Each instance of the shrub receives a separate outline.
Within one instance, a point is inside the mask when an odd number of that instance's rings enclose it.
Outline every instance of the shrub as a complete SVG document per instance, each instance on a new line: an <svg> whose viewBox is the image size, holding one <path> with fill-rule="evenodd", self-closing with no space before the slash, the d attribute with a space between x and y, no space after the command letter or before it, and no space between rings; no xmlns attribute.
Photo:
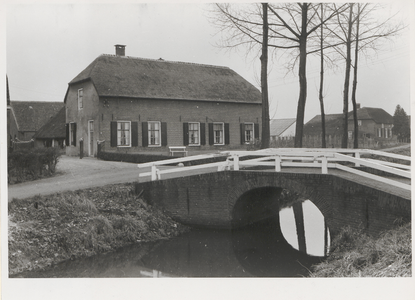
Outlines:
<svg viewBox="0 0 415 300"><path fill-rule="evenodd" d="M14 151L8 154L8 177L9 183L15 183L34 180L47 176L51 176L55 173L57 164L61 155L59 149L55 148L35 148L19 151Z"/></svg>

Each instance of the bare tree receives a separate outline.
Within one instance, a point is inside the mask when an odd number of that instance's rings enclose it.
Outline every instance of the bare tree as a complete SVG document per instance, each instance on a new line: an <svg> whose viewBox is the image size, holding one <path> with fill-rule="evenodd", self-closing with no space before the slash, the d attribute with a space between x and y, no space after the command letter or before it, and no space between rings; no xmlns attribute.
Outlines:
<svg viewBox="0 0 415 300"><path fill-rule="evenodd" d="M304 121L305 107L307 95L307 80L306 76L307 50L307 43L308 39L313 33L341 11L343 6L333 11L326 17L319 22L311 22L317 17L316 9L311 9L319 4L310 3L284 3L276 5L267 4L272 17L268 21L268 47L284 51L284 53L291 57L288 63L288 67L293 68L298 62L298 73L300 89L297 110L295 142L295 147L302 147L302 142ZM219 15L214 21L221 29L228 31L228 37L222 46L232 48L244 45L247 46L249 51L262 44L263 40L261 37L263 33L260 29L263 24L261 17L263 17L258 15L258 9L249 8L245 6L244 9L232 9L229 4L216 4Z"/></svg>
<svg viewBox="0 0 415 300"><path fill-rule="evenodd" d="M320 32L321 30L320 37L320 77L319 98L321 115L322 137L322 148L326 148L326 138L325 121L324 100L323 94L324 78L324 36L323 32L324 32L323 26L320 26ZM320 22L322 22L322 20L324 13L324 7L322 3L320 5Z"/></svg>
<svg viewBox="0 0 415 300"><path fill-rule="evenodd" d="M310 3L289 3L279 5L274 8L270 7L271 12L275 15L276 21L272 26L270 30L274 33L274 36L270 35L270 37L282 42L283 46L278 45L277 48L288 49L295 49L297 55L293 61L294 65L298 61L299 68L298 73L300 89L297 110L296 129L294 147L302 147L302 142L304 121L305 107L307 95L307 79L306 75L307 55L314 52L307 49L308 42L313 33L343 11L344 11L345 5L338 7L325 16L322 15L318 22L315 21L320 4Z"/></svg>
<svg viewBox="0 0 415 300"><path fill-rule="evenodd" d="M263 31L262 38L263 36L262 47L262 54L260 58L261 62L261 81L262 103L262 132L261 147L262 149L269 148L270 142L270 123L269 110L268 87L268 26L268 3L262 3L263 13Z"/></svg>
<svg viewBox="0 0 415 300"><path fill-rule="evenodd" d="M371 15L383 6L376 4L365 4L358 3L354 4L349 4L349 9L348 14L338 15L336 26L326 27L339 41L331 43L334 48L346 62L346 68L343 95L343 117L342 140L342 147L347 149L348 131L348 108L351 68L354 67L353 77L352 94L353 114L354 140L353 147L358 149L358 137L357 102L356 98L357 82L359 53L365 53L370 50L377 51L379 42L384 38L391 38L404 28L402 24L392 25L392 20L393 16L388 18L384 21L380 21ZM355 43L354 63L352 62L351 51L353 43ZM357 12L353 11L357 5ZM341 48L346 48L344 52Z"/></svg>

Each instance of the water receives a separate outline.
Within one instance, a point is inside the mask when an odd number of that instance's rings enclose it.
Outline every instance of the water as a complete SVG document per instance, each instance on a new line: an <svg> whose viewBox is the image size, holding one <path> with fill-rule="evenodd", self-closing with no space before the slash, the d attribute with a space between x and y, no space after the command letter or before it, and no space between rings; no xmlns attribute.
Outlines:
<svg viewBox="0 0 415 300"><path fill-rule="evenodd" d="M306 251L299 251L299 242L294 214L292 207L281 209L280 215L237 230L205 230L195 229L176 238L149 243L143 243L126 247L114 252L62 263L44 271L28 272L17 275L17 277L38 278L84 278L91 277L96 278L145 277L307 277L311 265L320 262L325 253L324 220L317 208L309 200L302 203L305 233Z"/></svg>

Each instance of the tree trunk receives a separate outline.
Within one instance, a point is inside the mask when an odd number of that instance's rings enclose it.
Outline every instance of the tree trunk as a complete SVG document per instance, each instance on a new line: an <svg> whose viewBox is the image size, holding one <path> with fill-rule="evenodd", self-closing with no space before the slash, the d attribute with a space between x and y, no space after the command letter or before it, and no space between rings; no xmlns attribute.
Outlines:
<svg viewBox="0 0 415 300"><path fill-rule="evenodd" d="M346 44L346 48L347 52L346 57L346 70L344 86L343 99L343 124L342 133L343 131L342 139L341 148L347 148L348 136L348 108L349 92L350 80L351 58L351 40L352 28L353 20L352 22L353 2L350 6L348 25L348 33Z"/></svg>
<svg viewBox="0 0 415 300"><path fill-rule="evenodd" d="M324 105L323 92L324 72L324 66L323 45L323 25L321 25L320 49L321 56L320 59L321 70L320 73L320 79L319 96L321 115L322 136L322 142L321 146L322 148L326 148L326 141L325 120L325 116ZM323 14L323 4L319 4L321 5L321 20L322 22Z"/></svg>
<svg viewBox="0 0 415 300"><path fill-rule="evenodd" d="M300 60L299 61L299 78L300 92L297 109L296 130L295 136L294 147L298 148L302 148L303 129L305 108L307 93L306 67L306 61L307 55L306 51L307 35L307 21L308 3L301 3L302 16L301 35L299 41Z"/></svg>
<svg viewBox="0 0 415 300"><path fill-rule="evenodd" d="M262 132L261 147L262 149L269 148L270 142L270 125L269 112L268 89L267 71L268 57L268 6L267 2L262 4L263 12L263 33L262 54L260 59L261 61L261 81L262 103Z"/></svg>
<svg viewBox="0 0 415 300"><path fill-rule="evenodd" d="M359 36L360 14L360 5L358 2L358 9L356 23L356 38L355 53L354 74L352 90L352 99L353 109L354 131L354 144L353 146L356 150L358 147L358 139L359 133L357 115L357 103L356 99L357 79L358 62L359 42Z"/></svg>

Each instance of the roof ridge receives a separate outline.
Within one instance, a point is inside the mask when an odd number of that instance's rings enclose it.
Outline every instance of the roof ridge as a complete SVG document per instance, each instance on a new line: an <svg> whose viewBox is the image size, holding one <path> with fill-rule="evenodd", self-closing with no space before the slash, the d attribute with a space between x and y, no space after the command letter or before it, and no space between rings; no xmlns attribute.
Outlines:
<svg viewBox="0 0 415 300"><path fill-rule="evenodd" d="M155 59L143 58L131 56L122 56L111 54L101 54L99 57L105 56L110 57L117 57L125 59L134 59L147 61L162 62L179 64L192 65L209 67L226 69L231 70L229 67L223 66L212 65L196 63L189 62L173 61L166 60L162 59Z"/></svg>

